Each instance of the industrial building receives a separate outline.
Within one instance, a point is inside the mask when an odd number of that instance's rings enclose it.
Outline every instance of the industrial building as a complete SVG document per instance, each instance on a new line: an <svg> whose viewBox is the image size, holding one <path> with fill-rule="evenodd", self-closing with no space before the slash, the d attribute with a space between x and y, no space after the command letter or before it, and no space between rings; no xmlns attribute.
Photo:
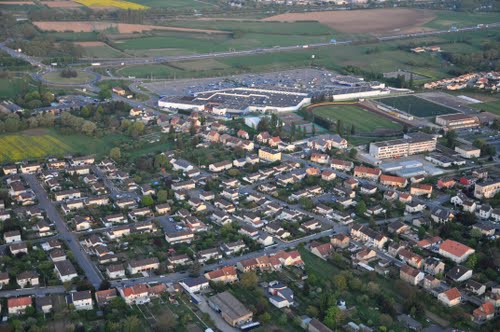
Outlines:
<svg viewBox="0 0 500 332"><path fill-rule="evenodd" d="M369 152L371 156L380 159L404 157L412 155L436 150L437 141L435 136L421 133L412 133L410 134L406 134L403 139L399 139L386 141L376 142L370 144Z"/></svg>
<svg viewBox="0 0 500 332"><path fill-rule="evenodd" d="M254 88L240 88L236 88L219 90L202 92L198 93L193 96L177 96L161 98L158 102L159 108L203 111L223 116L227 113L238 114L252 112L289 112L296 111L302 107L311 103L311 98L309 93L297 91L273 90Z"/></svg>
<svg viewBox="0 0 500 332"><path fill-rule="evenodd" d="M223 292L224 293L217 294L213 296L208 299L208 304L216 311L221 313L223 319L229 324L234 327L240 326L251 321L253 316L252 312L246 308L243 304L227 291Z"/></svg>
<svg viewBox="0 0 500 332"><path fill-rule="evenodd" d="M480 122L478 117L469 115L461 114L452 114L446 115L436 116L435 122L439 125L444 127L447 129L452 130L459 129L476 127L480 126Z"/></svg>

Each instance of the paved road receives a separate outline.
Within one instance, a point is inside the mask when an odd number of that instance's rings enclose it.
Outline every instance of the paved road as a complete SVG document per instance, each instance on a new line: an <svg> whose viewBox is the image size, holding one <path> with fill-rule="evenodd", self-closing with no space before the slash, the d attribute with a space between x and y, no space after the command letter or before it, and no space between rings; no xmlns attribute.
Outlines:
<svg viewBox="0 0 500 332"><path fill-rule="evenodd" d="M305 243L317 239L334 234L333 230L329 229L320 233L313 234L293 241L279 243L273 247L258 251L248 253L241 256L233 257L222 260L222 262L203 266L200 272L204 273L219 268L223 266L236 265L237 262L247 259L259 257L265 254L273 254L281 250L292 249L301 243ZM140 283L174 283L188 277L187 272L181 273L177 272L166 275L145 277L131 279L112 281L111 283L113 287L118 287L131 286Z"/></svg>
<svg viewBox="0 0 500 332"><path fill-rule="evenodd" d="M80 246L76 236L71 232L66 223L49 199L47 194L34 175L26 174L24 178L35 193L39 201L39 207L46 212L47 216L56 227L62 239L72 252L79 265L83 270L87 278L92 285L97 288L99 287L102 280L103 280L101 276L87 254L83 250Z"/></svg>
<svg viewBox="0 0 500 332"><path fill-rule="evenodd" d="M49 294L60 294L65 293L65 288L62 286L52 286L48 287L44 287L30 288L10 290L0 291L0 298L5 298L21 296L26 296L30 295L41 296Z"/></svg>

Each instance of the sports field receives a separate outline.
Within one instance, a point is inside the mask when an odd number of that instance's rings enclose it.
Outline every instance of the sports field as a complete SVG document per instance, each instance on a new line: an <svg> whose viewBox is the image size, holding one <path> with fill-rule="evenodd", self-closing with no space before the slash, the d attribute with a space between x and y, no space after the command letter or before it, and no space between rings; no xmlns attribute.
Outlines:
<svg viewBox="0 0 500 332"><path fill-rule="evenodd" d="M379 101L385 104L396 108L402 111L410 114L417 117L429 117L438 115L449 114L457 113L457 111L434 103L414 96L403 96L399 97L393 97L380 99Z"/></svg>
<svg viewBox="0 0 500 332"><path fill-rule="evenodd" d="M356 131L365 133L372 132L381 131L385 129L396 130L401 130L402 126L399 124L381 116L363 109L354 105L328 105L319 107L313 109L313 114L332 121L342 120L344 127L349 129L354 124Z"/></svg>
<svg viewBox="0 0 500 332"><path fill-rule="evenodd" d="M59 133L54 130L42 129L32 129L18 133L6 134L0 135L0 163L27 160L31 160L48 156L53 156L60 157L68 153L96 154L101 155L108 153L111 148L120 141L123 137L116 135L112 135L101 138L88 137L80 134L64 135Z"/></svg>

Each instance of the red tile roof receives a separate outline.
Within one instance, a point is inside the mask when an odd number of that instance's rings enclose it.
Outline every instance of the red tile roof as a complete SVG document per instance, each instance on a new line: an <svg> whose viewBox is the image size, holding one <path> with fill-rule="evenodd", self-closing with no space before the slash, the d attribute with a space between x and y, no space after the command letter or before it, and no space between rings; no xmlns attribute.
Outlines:
<svg viewBox="0 0 500 332"><path fill-rule="evenodd" d="M124 296L127 297L138 294L148 293L148 288L146 284L138 284L131 287L125 288L124 287L123 292Z"/></svg>
<svg viewBox="0 0 500 332"><path fill-rule="evenodd" d="M32 304L32 299L29 295L25 297L13 298L9 298L8 301L8 308L11 308L24 306L28 306Z"/></svg>
<svg viewBox="0 0 500 332"><path fill-rule="evenodd" d="M441 250L445 251L455 256L460 257L464 256L468 252L473 249L461 243L451 240L446 240L441 244L440 249Z"/></svg>
<svg viewBox="0 0 500 332"><path fill-rule="evenodd" d="M444 291L444 295L449 299L447 300L452 301L456 299L461 297L461 294L457 288L452 288L445 292Z"/></svg>
<svg viewBox="0 0 500 332"><path fill-rule="evenodd" d="M356 166L354 170L355 173L359 172L368 174L377 175L377 176L380 175L381 171L382 170L368 167L360 166Z"/></svg>
<svg viewBox="0 0 500 332"><path fill-rule="evenodd" d="M392 176L383 174L380 177L380 182L392 182L399 183L403 184L407 182L406 178L396 176Z"/></svg>

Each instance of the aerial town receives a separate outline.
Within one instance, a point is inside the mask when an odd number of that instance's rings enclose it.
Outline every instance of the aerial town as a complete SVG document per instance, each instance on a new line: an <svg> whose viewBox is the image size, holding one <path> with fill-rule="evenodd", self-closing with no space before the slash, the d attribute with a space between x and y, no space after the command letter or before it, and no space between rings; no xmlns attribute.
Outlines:
<svg viewBox="0 0 500 332"><path fill-rule="evenodd" d="M486 4L461 11L436 3L392 7L380 0L375 10L365 1L165 1L104 1L106 6L88 1L0 1L0 299L0 331L231 331L387 332L392 331L499 331L500 325L500 95L498 9ZM369 23L369 32L345 23L357 14ZM387 13L400 13L402 22L381 22Z"/></svg>

